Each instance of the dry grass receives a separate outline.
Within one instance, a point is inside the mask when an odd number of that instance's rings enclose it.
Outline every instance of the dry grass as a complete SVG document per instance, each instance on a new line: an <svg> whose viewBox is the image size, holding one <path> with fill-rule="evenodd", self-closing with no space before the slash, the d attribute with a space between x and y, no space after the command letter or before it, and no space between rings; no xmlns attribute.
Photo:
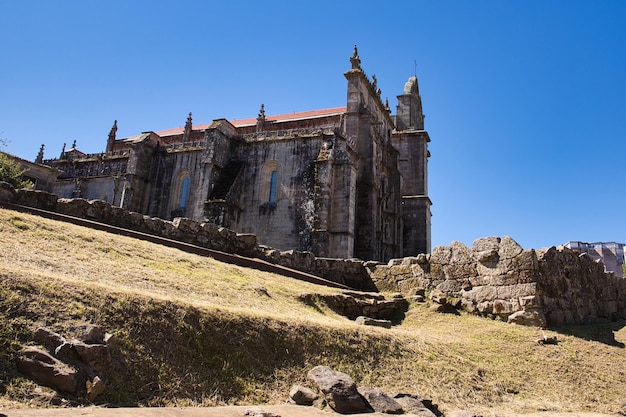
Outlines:
<svg viewBox="0 0 626 417"><path fill-rule="evenodd" d="M52 279L72 285L88 286L96 290L132 294L146 294L158 299L186 303L198 307L218 308L249 313L253 312L278 318L290 318L309 315L310 308L293 302L293 297L303 291L332 292L332 290L276 275L223 263L170 248L89 229L53 222L19 213L4 211L1 216L0 235L7 245L2 244L0 257L3 261L3 270L8 274L18 276L26 274L44 279ZM262 296L264 287L270 296Z"/></svg>
<svg viewBox="0 0 626 417"><path fill-rule="evenodd" d="M291 383L304 383L307 370L318 364L325 364L348 373L361 385L378 386L389 392L410 392L430 396L444 409L463 408L486 412L490 410L525 412L544 410L614 412L626 398L625 349L626 329L617 324L556 329L561 344L554 346L540 346L534 343L539 331L466 315L454 316L433 313L423 306L413 306L402 324L390 330L360 327L326 309L307 306L296 299L301 292L332 293L336 290L231 265L153 244L0 209L0 393L4 402L28 402L35 386L16 374L12 361L18 347L29 340L33 327L43 324L70 335L74 324L86 321L101 324L115 334L119 342L114 354L115 366L107 377L108 392L102 401L123 405L188 405L243 404L284 401Z"/></svg>

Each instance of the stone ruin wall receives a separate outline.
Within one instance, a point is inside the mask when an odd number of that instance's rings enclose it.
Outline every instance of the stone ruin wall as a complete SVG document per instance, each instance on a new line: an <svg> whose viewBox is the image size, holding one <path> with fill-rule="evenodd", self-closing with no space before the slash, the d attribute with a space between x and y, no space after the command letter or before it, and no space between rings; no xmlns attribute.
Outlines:
<svg viewBox="0 0 626 417"><path fill-rule="evenodd" d="M238 233L211 223L200 223L184 218L167 221L124 210L98 200L72 199L58 199L55 195L33 190L13 190L8 184L0 182L0 200L56 212L197 245L202 247L259 259L306 272L363 291L378 291L400 293L407 297L433 291L441 292L455 306L474 314L505 320L516 314L530 312L543 318L548 325L593 323L626 319L626 280L605 272L602 264L595 262L588 254L580 254L564 247L525 250L509 237L490 237L477 239L470 248L457 241L448 246L435 247L432 253L392 260L386 264L354 259L316 258L311 252L281 251L258 244L255 235Z"/></svg>
<svg viewBox="0 0 626 417"><path fill-rule="evenodd" d="M432 254L394 260L385 265L370 265L371 276L379 291L397 291L409 296L416 292L438 289L468 312L503 320L507 320L518 312L534 312L549 324L585 324L626 319L626 280L604 272L603 264L595 262L588 254L580 254L562 246L539 249L524 249L509 237L488 237L475 240L472 249L459 242L453 242L450 246L434 248Z"/></svg>

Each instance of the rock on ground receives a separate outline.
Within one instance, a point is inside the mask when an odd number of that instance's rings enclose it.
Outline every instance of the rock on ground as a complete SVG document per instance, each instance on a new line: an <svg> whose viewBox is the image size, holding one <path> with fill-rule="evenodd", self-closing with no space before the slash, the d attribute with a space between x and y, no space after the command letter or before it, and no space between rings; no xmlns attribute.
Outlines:
<svg viewBox="0 0 626 417"><path fill-rule="evenodd" d="M325 396L329 406L336 412L345 414L366 412L368 408L364 400L358 392L355 384L351 377L344 373L335 371L326 366L316 366L308 372L307 377L316 384Z"/></svg>

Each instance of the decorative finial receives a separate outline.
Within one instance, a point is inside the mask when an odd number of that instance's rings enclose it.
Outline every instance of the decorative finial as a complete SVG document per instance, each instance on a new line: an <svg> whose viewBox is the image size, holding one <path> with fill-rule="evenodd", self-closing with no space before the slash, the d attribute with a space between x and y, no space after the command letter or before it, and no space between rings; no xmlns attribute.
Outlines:
<svg viewBox="0 0 626 417"><path fill-rule="evenodd" d="M118 130L117 124L117 120L114 120L114 123L111 129L109 134L109 138L113 138L114 141L115 139L117 130Z"/></svg>
<svg viewBox="0 0 626 417"><path fill-rule="evenodd" d="M109 133L107 143L106 152L109 152L113 150L113 146L116 139L116 133L118 129L117 124L117 120L115 120L113 125Z"/></svg>
<svg viewBox="0 0 626 417"><path fill-rule="evenodd" d="M258 132L262 131L264 123L265 123L266 119L264 107L264 104L261 104L261 106L257 119L257 132Z"/></svg>
<svg viewBox="0 0 626 417"><path fill-rule="evenodd" d="M377 89L377 78L375 74L373 74L372 77L372 85L374 89L375 92Z"/></svg>
<svg viewBox="0 0 626 417"><path fill-rule="evenodd" d="M73 142L72 149L76 149L76 142L78 141L74 140Z"/></svg>
<svg viewBox="0 0 626 417"><path fill-rule="evenodd" d="M192 114L190 111L184 128L183 139L185 141L187 141L189 139L192 129Z"/></svg>
<svg viewBox="0 0 626 417"><path fill-rule="evenodd" d="M386 97L385 100L385 110L388 112L392 111L391 110L389 106L388 97Z"/></svg>
<svg viewBox="0 0 626 417"><path fill-rule="evenodd" d="M36 158L35 163L40 164L44 163L43 162L44 152L44 144L42 144L38 154Z"/></svg>
<svg viewBox="0 0 626 417"><path fill-rule="evenodd" d="M65 158L66 148L66 143L64 143L62 149L60 156L60 159L64 159Z"/></svg>
<svg viewBox="0 0 626 417"><path fill-rule="evenodd" d="M352 57L351 56L350 61L352 65L352 69L361 69L360 65L361 63L361 61L358 54L358 50L356 44L355 44Z"/></svg>

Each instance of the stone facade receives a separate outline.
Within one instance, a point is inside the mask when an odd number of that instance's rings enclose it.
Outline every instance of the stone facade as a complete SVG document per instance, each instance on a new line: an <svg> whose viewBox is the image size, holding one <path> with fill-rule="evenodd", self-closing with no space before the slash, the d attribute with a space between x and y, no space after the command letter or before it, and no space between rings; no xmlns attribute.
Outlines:
<svg viewBox="0 0 626 417"><path fill-rule="evenodd" d="M266 116L263 105L257 118L238 120L217 119L208 125L193 126L190 113L184 128L144 133L135 137L116 139L117 120L110 131L105 153L88 155L79 151L75 144L58 158L45 160L43 164L62 170L52 190L61 198L99 199L118 207L167 220L179 217L215 223L242 233L255 233L261 243L283 250L310 251L321 257L346 258L386 261L393 258L430 252L430 201L427 188L428 134L424 130L421 100L416 77L411 77L398 97L397 114L392 116L387 100L383 102L375 75L370 79L363 70L355 46L350 69L344 74L347 81L347 105L342 107L276 116Z"/></svg>

